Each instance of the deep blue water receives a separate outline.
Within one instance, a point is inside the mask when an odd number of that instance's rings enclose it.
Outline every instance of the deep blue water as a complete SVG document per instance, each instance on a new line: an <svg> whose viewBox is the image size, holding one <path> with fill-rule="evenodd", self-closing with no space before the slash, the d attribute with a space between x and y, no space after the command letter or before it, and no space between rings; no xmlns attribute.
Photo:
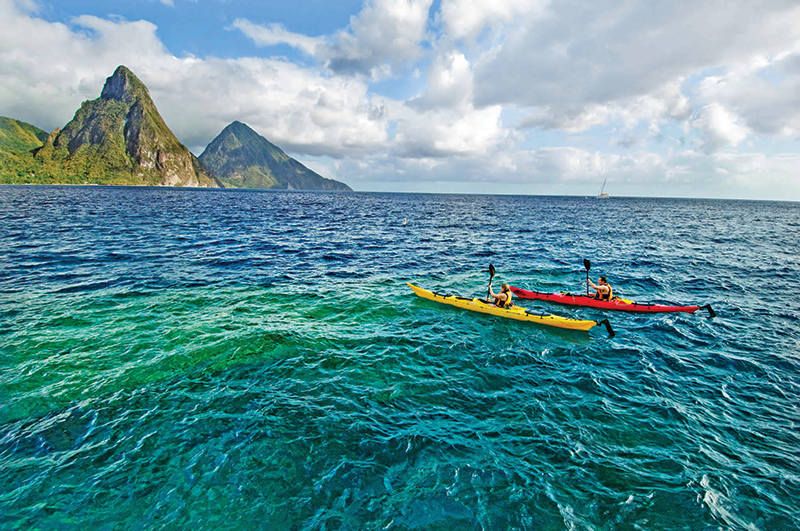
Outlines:
<svg viewBox="0 0 800 531"><path fill-rule="evenodd" d="M791 530L800 528L800 203L662 199L278 192L90 187L0 187L0 529L397 530ZM607 274L618 295L641 301L712 305L717 313L636 315L518 301L527 306L577 318L609 318L617 334L566 331L466 312L416 298L404 283L477 297L486 294L489 262L497 269L496 281L544 291L585 290L584 257L592 261L591 277Z"/></svg>

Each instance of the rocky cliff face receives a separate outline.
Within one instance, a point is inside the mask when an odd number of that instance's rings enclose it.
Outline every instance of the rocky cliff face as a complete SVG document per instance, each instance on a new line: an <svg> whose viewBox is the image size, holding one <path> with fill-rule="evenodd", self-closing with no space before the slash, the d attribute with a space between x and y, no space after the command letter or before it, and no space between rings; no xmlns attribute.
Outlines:
<svg viewBox="0 0 800 531"><path fill-rule="evenodd" d="M350 187L341 182L323 177L309 169L299 162L285 154L282 150L241 122L236 121L227 126L207 147L199 158L203 165L223 182L226 187L244 188L351 191Z"/></svg>
<svg viewBox="0 0 800 531"><path fill-rule="evenodd" d="M164 122L144 85L127 67L121 66L105 82L100 98L84 102L71 121L61 130L54 131L34 156L45 163L61 163L73 172L79 171L89 175L101 175L132 184L164 186L216 187L223 185L204 170L201 163L177 139Z"/></svg>

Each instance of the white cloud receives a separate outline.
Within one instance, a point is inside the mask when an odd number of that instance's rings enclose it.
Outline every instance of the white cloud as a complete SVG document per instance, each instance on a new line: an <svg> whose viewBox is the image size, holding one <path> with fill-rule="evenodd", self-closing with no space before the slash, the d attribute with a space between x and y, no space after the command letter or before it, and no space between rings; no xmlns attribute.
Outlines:
<svg viewBox="0 0 800 531"><path fill-rule="evenodd" d="M313 70L303 68L286 61L248 58L235 60L208 59L204 61L187 62L168 71L152 72L145 78L164 117L176 133L188 146L200 148L210 141L221 129L234 120L242 121L287 151L315 155L341 156L379 149L385 144L387 137L387 119L384 101L368 94L366 85L351 78L332 78ZM155 81L157 77L163 78L162 82Z"/></svg>
<svg viewBox="0 0 800 531"><path fill-rule="evenodd" d="M428 17L432 0L369 0L358 16L351 17L349 30L339 31L333 38L333 42L320 50L320 57L325 60L332 71L342 74L362 74L378 79L391 75L399 68L411 64L422 55L421 44L429 38L427 32Z"/></svg>
<svg viewBox="0 0 800 531"><path fill-rule="evenodd" d="M448 37L455 39L475 40L487 28L496 28L511 24L516 25L521 23L520 18L528 22L534 17L542 15L550 0L494 0L490 1L476 0L442 0L439 16Z"/></svg>
<svg viewBox="0 0 800 531"><path fill-rule="evenodd" d="M505 139L507 134L500 121L501 108L498 106L477 110L473 108L431 111L420 113L412 112L399 121L394 143L396 152L402 157L419 158L434 158L456 156L462 157L483 155Z"/></svg>
<svg viewBox="0 0 800 531"><path fill-rule="evenodd" d="M439 108L447 108L462 107L466 105L471 106L472 92L472 75L469 62L463 54L454 51L449 53L442 53L436 57L426 74L427 88L422 94L413 98L408 102L411 107L424 111Z"/></svg>
<svg viewBox="0 0 800 531"><path fill-rule="evenodd" d="M11 0L1 0L0 8L0 114L18 117L47 129L63 126L72 116L82 100L97 97L104 80L120 64L141 64L154 57L159 62L174 62L174 58L167 57L162 44L155 34L156 26L146 21L129 22L123 20L111 21L89 16L79 17L72 21L72 27L65 24L47 22L19 10Z"/></svg>
<svg viewBox="0 0 800 531"><path fill-rule="evenodd" d="M263 26L252 23L244 19L236 19L232 25L232 27L240 30L247 36L253 40L256 45L261 46L271 46L279 44L286 44L302 51L310 55L314 54L318 46L324 43L324 39L320 38L308 37L303 35L290 32L280 24L271 24Z"/></svg>
<svg viewBox="0 0 800 531"><path fill-rule="evenodd" d="M398 120L393 151L404 158L432 159L446 157L474 157L484 155L511 141L511 135L501 121L502 109L499 105L476 109L472 103L472 73L465 55L456 51L437 55L426 74L427 88L423 93L411 99L403 106L394 110L392 114Z"/></svg>
<svg viewBox="0 0 800 531"><path fill-rule="evenodd" d="M523 27L513 29L503 43L486 54L475 66L475 95L478 104L503 104L546 109L552 123L558 123L560 115L579 115L592 106L625 104L635 98L645 97L709 68L724 67L744 61L756 55L779 53L800 39L800 12L795 3L781 0L756 4L742 0L729 2L722 7L714 3L654 3L642 0L628 2L569 0L550 5L548 14Z"/></svg>
<svg viewBox="0 0 800 531"><path fill-rule="evenodd" d="M128 57L134 58L138 56L162 56L167 54L166 50L156 34L157 26L144 20L130 22L123 19L109 20L87 15L73 18L73 24L89 31L86 39L80 42L85 52L107 56L111 53L117 56L124 47L135 42L135 49L128 53Z"/></svg>
<svg viewBox="0 0 800 531"><path fill-rule="evenodd" d="M518 124L519 128L539 127L547 129L557 129L572 133L582 132L594 126L608 123L612 113L611 109L605 105L588 105L580 107L569 108L559 107L537 107L530 111Z"/></svg>
<svg viewBox="0 0 800 531"><path fill-rule="evenodd" d="M619 122L621 132L631 131L643 123L647 124L650 136L655 136L659 133L661 124L668 120L684 120L690 117L692 110L689 98L682 93L680 80L676 80L646 94L626 98L605 104L588 104L567 106L559 105L533 108L527 115L520 120L518 127L523 128L537 127L565 131L569 133L579 133L596 126L607 125L613 122Z"/></svg>
<svg viewBox="0 0 800 531"><path fill-rule="evenodd" d="M692 126L697 128L703 133L703 150L707 153L714 153L728 146L736 146L747 138L749 131L739 118L718 103L712 103L702 108L691 122Z"/></svg>
<svg viewBox="0 0 800 531"><path fill-rule="evenodd" d="M0 10L3 6L1 4L6 3L10 5L14 3L21 9L30 13L39 13L39 7L36 0L5 0L2 2L0 2Z"/></svg>
<svg viewBox="0 0 800 531"><path fill-rule="evenodd" d="M739 64L723 73L705 78L697 88L696 100L698 104L710 104L717 103L728 108L733 108L750 130L759 135L795 138L800 136L800 38L792 48L783 53L770 56L755 56L749 61Z"/></svg>

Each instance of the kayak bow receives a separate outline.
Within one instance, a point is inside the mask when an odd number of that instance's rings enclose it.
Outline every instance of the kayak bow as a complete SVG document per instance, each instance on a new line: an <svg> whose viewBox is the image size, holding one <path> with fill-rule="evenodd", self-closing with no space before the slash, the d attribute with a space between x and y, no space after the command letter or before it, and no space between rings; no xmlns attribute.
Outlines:
<svg viewBox="0 0 800 531"><path fill-rule="evenodd" d="M607 319L601 321L573 319L528 309L515 305L510 308L502 308L480 299L462 297L454 295L437 293L421 288L410 283L406 283L417 295L422 298L468 310L521 321L533 322L544 325L573 330L587 331L596 325L601 324L605 326L611 338L615 335Z"/></svg>
<svg viewBox="0 0 800 531"><path fill-rule="evenodd" d="M615 297L611 300L599 300L590 296L565 293L542 293L511 286L511 291L518 297L524 299L543 300L568 305L588 307L611 310L646 313L663 313L672 312L693 313L700 309L707 309L711 318L717 316L710 305L700 306L675 306L646 303L640 303Z"/></svg>

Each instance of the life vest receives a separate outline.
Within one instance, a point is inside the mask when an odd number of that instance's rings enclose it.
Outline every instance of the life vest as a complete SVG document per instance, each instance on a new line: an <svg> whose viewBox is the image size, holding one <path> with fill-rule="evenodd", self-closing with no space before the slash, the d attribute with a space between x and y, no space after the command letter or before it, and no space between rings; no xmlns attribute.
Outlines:
<svg viewBox="0 0 800 531"><path fill-rule="evenodd" d="M502 308L508 308L514 305L511 301L512 297L511 291L510 290L507 292L501 292L506 294L506 299L503 301L496 299L495 306Z"/></svg>
<svg viewBox="0 0 800 531"><path fill-rule="evenodd" d="M594 298L598 300L611 300L613 297L613 290L609 284L604 285L609 288L609 290L607 294L603 294L598 290Z"/></svg>

